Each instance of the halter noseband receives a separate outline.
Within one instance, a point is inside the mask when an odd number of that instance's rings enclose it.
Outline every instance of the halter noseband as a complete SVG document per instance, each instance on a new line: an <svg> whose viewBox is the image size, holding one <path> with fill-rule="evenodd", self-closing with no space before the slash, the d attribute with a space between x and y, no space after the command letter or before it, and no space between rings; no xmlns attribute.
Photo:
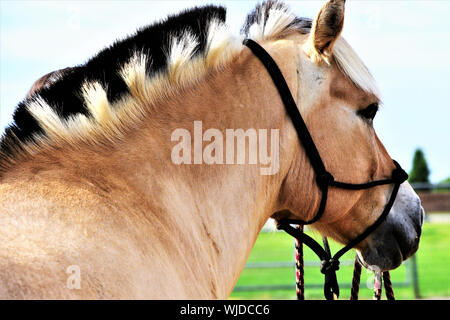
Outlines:
<svg viewBox="0 0 450 320"><path fill-rule="evenodd" d="M390 178L359 184L355 184L337 181L334 178L332 174L327 171L316 146L302 117L288 86L277 64L266 50L256 42L250 39L245 39L243 44L247 46L262 63L271 77L278 91L287 112L290 117L295 128L299 139L311 164L316 176L316 182L321 192L322 196L318 210L311 220L283 219L278 222L278 229L283 230L295 238L300 243L304 243L314 251L321 261L321 272L325 275L324 294L327 300L333 299L334 295L339 296L339 288L336 276L336 272L339 268L339 260L342 255L357 245L373 232L385 219L389 213L393 205L400 186L408 177L407 173L402 169L398 163L394 160L395 167ZM302 232L302 228L294 228L290 224L305 225L312 224L321 218L325 210L329 186L330 187L352 190L357 190L366 189L387 184L394 184L391 195L383 211L376 221L371 225L367 229L332 256L326 241L324 241L325 249L322 248L319 243L309 236Z"/></svg>

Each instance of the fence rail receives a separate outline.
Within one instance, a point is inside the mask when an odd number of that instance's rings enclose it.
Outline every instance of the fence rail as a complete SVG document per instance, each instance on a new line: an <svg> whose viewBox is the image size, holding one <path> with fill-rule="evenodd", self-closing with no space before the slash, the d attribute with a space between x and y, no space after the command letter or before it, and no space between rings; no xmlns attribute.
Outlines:
<svg viewBox="0 0 450 320"><path fill-rule="evenodd" d="M450 191L450 183L445 184L413 183L412 186L419 195L426 212L450 212L450 192L440 192L444 190ZM415 255L403 263L405 270L405 277L404 281L399 281L393 282L393 286L398 287L411 287L414 293L416 299L420 298L420 294L417 269L417 261ZM295 282L288 284L258 285L239 285L235 287L234 292L251 291L291 290L295 290ZM295 272L295 262L251 262L246 264L245 269L270 269L291 268ZM305 267L320 267L320 261L304 261ZM323 287L323 283L306 283L304 287L314 289ZM353 266L354 261L350 260L342 260L340 266ZM339 285L343 288L350 288L352 283L346 282Z"/></svg>
<svg viewBox="0 0 450 320"><path fill-rule="evenodd" d="M417 191L424 191L443 190L450 190L450 183L433 184L429 183L411 183L411 186Z"/></svg>
<svg viewBox="0 0 450 320"><path fill-rule="evenodd" d="M398 287L407 287L412 286L414 290L414 294L416 298L419 298L418 282L417 275L416 259L411 259L402 264L406 269L406 276L404 281L398 282L393 282L393 286ZM251 291L260 291L283 290L295 290L295 282L290 284L257 285L239 285L234 288L234 292ZM254 262L250 263L246 263L245 269L269 269L292 268L294 273L295 267L295 263L291 262ZM304 288L319 289L323 287L323 283L306 283ZM320 267L320 261L305 261L304 263L305 267ZM344 260L339 264L342 266L353 266L354 261L350 260ZM340 284L340 288L351 288L351 283L347 282Z"/></svg>
<svg viewBox="0 0 450 320"><path fill-rule="evenodd" d="M418 183L413 183L412 186L418 194L421 200L423 206L426 212L443 213L450 213L450 191L450 183L442 184Z"/></svg>

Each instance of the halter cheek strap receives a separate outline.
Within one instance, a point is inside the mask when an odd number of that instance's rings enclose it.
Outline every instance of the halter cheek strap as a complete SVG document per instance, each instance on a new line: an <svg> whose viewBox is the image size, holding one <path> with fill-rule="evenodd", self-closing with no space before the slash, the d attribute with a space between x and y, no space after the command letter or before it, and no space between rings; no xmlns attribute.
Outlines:
<svg viewBox="0 0 450 320"><path fill-rule="evenodd" d="M366 238L385 220L391 209L395 201L400 186L408 177L407 173L402 169L398 163L394 161L395 168L392 173L390 178L357 184L336 181L332 174L327 171L319 152L293 98L285 79L276 63L267 51L257 43L250 39L245 39L244 43L262 63L271 77L278 91L287 112L291 119L301 144L303 147L315 173L316 177L316 182L320 190L322 195L318 210L312 219L307 221L295 219L284 219L278 222L278 228L285 231L289 234L297 239L299 243L304 243L314 251L321 261L321 272L325 275L324 294L327 299L332 299L339 296L339 288L336 276L336 272L339 268L339 260L342 255L357 245ZM352 190L360 190L388 184L394 185L389 199L378 219L370 226L358 236L332 256L325 239L325 250L314 239L302 232L302 228L294 228L290 224L305 225L312 224L320 219L325 211L327 200L328 191L330 187Z"/></svg>

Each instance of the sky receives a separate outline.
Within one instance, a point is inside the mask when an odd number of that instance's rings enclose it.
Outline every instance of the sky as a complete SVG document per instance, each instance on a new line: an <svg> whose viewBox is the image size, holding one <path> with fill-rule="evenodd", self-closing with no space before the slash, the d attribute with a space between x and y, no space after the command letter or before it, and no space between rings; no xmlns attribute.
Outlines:
<svg viewBox="0 0 450 320"><path fill-rule="evenodd" d="M435 183L450 176L450 1L347 0L343 35L367 65L377 81L382 93L383 105L374 123L378 135L392 157L401 163L405 170L410 171L415 148L422 148L431 171L430 180ZM131 34L138 28L190 7L207 3L220 4L227 7L227 22L237 35L246 15L256 6L257 1L106 1L38 1L0 0L0 134L4 131L17 104L22 100L34 81L50 71L82 63L116 40ZM298 16L314 18L324 1L285 1Z"/></svg>

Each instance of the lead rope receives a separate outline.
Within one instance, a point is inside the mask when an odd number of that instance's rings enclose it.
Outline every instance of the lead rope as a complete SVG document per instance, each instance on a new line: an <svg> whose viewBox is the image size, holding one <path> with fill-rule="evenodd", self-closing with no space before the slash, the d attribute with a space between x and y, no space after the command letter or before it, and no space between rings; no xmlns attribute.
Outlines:
<svg viewBox="0 0 450 320"><path fill-rule="evenodd" d="M387 300L395 300L394 292L393 289L390 277L390 275L389 271L385 271L384 273L383 271L383 279L386 295Z"/></svg>
<svg viewBox="0 0 450 320"><path fill-rule="evenodd" d="M384 271L386 272L375 272L374 285L374 300L381 300L382 290L382 283L384 283L385 293L387 300L395 300L395 298L391 281L389 271Z"/></svg>
<svg viewBox="0 0 450 320"><path fill-rule="evenodd" d="M382 288L382 277L381 272L377 271L374 274L374 291L373 300L381 300Z"/></svg>
<svg viewBox="0 0 450 320"><path fill-rule="evenodd" d="M350 300L358 300L359 294L360 283L361 273L361 265L358 260L357 256L355 256L354 268L352 282Z"/></svg>
<svg viewBox="0 0 450 320"><path fill-rule="evenodd" d="M295 241L296 275L296 290L297 300L305 300L304 283L304 265L303 246L303 242L296 238ZM380 300L382 291L381 283L384 283L385 292L387 300L395 300L394 294L389 271L386 271L381 273L376 272L374 278L374 300ZM354 301L359 299L359 293L361 273L362 267L356 255L355 257L354 268L352 280L350 299ZM330 254L330 251L327 239L323 238L325 250ZM301 224L296 227L300 232L304 233L304 228ZM334 296L332 297L336 299L338 297Z"/></svg>
<svg viewBox="0 0 450 320"><path fill-rule="evenodd" d="M296 268L296 290L297 300L305 300L304 291L304 269L303 246L303 242L302 242L297 239L295 239L295 246ZM297 228L301 232L305 231L302 229L304 229L303 225L298 225Z"/></svg>

